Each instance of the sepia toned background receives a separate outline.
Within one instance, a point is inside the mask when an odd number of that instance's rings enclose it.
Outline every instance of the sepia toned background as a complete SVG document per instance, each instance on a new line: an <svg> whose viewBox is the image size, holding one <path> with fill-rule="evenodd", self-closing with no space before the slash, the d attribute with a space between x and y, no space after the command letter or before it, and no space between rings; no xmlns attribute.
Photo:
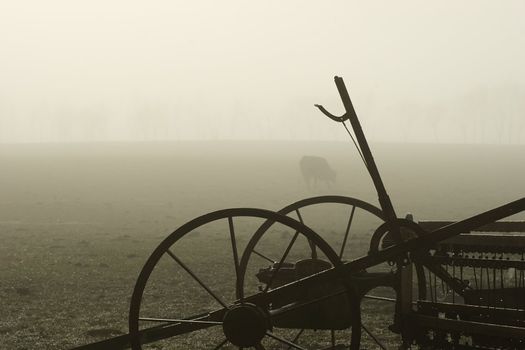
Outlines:
<svg viewBox="0 0 525 350"><path fill-rule="evenodd" d="M343 75L398 216L412 212L416 220L457 220L522 197L525 190L525 74L524 3L520 1L441 1L437 3L410 1L322 1L88 1L23 1L0 2L0 349L66 349L127 332L129 301L136 278L150 253L169 233L197 215L227 207L259 207L276 210L302 198L326 194L353 196L377 205L377 196L365 169L344 129L319 113L312 105L319 102L335 115L344 112L332 76ZM337 182L308 188L298 166L303 155L322 156L337 174ZM349 246L354 257L367 253L366 240L376 226L364 228L359 244ZM330 221L317 231L324 237L335 237L345 227ZM198 261L211 272L223 272L220 266L206 259ZM186 285L177 285L178 291L193 292ZM375 326L384 330L388 324L382 321Z"/></svg>
<svg viewBox="0 0 525 350"><path fill-rule="evenodd" d="M523 143L525 131L523 123L525 67L524 24L521 17L525 5L520 1L444 1L422 4L416 1L376 1L363 3L355 1L266 1L257 3L241 1L156 1L152 4L141 1L93 1L87 2L22 0L0 4L0 142L68 142L203 139L263 139L342 140L345 135L334 133L332 127L318 116L312 105L316 102L342 110L331 79L336 74L344 77L371 140L390 142Z"/></svg>

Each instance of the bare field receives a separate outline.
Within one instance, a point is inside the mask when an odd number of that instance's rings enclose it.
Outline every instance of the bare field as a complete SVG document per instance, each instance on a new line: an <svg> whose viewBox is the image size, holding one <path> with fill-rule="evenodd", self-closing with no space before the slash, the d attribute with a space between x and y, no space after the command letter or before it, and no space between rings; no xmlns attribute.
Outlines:
<svg viewBox="0 0 525 350"><path fill-rule="evenodd" d="M363 165L350 144L344 143L252 142L182 142L146 144L9 145L0 145L0 159L3 166L0 175L0 281L0 349L64 349L127 332L129 304L135 281L148 256L169 233L190 219L210 211L231 207L257 207L276 210L300 199L325 194L334 194L355 197L377 205L376 195ZM522 197L525 192L525 146L390 145L378 144L371 147L399 217L410 211L418 219L460 219ZM182 241L173 247L222 295L231 297L235 273L230 250L223 249L228 233L226 227L194 232L186 244ZM154 309L165 310L168 304L185 311L211 305L209 297L190 282L181 282L180 275L168 273L168 266L148 291ZM326 207L304 219L338 251L348 215L346 209ZM305 154L324 156L337 172L337 183L331 187L323 185L308 191L299 171L299 158ZM369 237L378 224L376 220L363 216L356 227L344 257L349 259L366 253ZM286 228L278 228L261 244L266 254L278 256L293 232ZM384 332L391 312L367 303L364 316L378 332ZM238 222L240 253L260 221ZM256 288L253 274L268 263L262 260L249 269L251 288ZM290 260L299 259L307 249L304 240L302 251L290 254ZM307 336L323 344L325 335L315 333ZM190 347L196 340L190 337L180 347Z"/></svg>

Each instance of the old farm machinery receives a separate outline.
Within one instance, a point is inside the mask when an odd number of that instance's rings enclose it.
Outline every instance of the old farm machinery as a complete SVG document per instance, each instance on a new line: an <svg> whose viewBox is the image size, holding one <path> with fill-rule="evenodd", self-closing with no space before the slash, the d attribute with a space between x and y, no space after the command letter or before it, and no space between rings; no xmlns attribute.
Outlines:
<svg viewBox="0 0 525 350"><path fill-rule="evenodd" d="M298 201L276 212L261 209L241 208L221 210L203 215L181 226L160 243L146 262L137 280L130 303L129 334L82 346L77 349L240 349L353 349L390 347L394 338L398 347L429 349L525 349L525 236L518 233L525 231L525 222L500 220L525 210L525 197L457 222L419 222L397 216L379 173L342 78L336 77L335 82L346 111L342 117L334 116L321 106L316 106L329 118L344 125L349 121L355 135L354 142L377 190L380 207L352 198L340 196L321 196ZM345 225L341 232L331 232L336 243L330 243L312 225L317 219L306 218L308 212L322 205L339 206L344 214ZM359 237L351 231L360 227L358 220L374 225L370 239L360 244L366 245L366 255L350 257L347 251ZM391 307L387 325L369 326L363 321L384 314L385 310L377 305L364 309L364 302L390 303ZM376 294L375 290L388 290L390 294ZM218 277L221 271L231 278ZM218 253L223 254L224 260L216 259Z"/></svg>

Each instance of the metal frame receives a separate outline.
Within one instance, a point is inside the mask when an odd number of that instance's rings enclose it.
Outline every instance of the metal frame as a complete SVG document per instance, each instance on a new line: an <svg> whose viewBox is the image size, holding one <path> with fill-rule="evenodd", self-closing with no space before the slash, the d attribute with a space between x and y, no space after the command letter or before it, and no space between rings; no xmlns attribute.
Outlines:
<svg viewBox="0 0 525 350"><path fill-rule="evenodd" d="M333 286L333 280L344 282L314 302L343 294L349 295L350 299L360 300L359 294L352 285L364 284L367 276L362 271L381 263L391 261L395 263L399 272L398 301L397 315L405 347L418 340L413 330L420 326L448 328L451 332L461 332L472 327L480 331L512 338L525 337L524 327L520 327L438 318L414 312L412 298L412 263L423 266L442 279L459 295L463 295L467 286L444 270L429 252L439 244L450 244L454 239L465 240L463 233L477 230L481 227L491 228L500 225L514 230L515 224L495 224L495 222L525 210L525 197L457 222L425 223L412 223L397 217L362 129L342 78L335 76L335 83L346 111L342 117L332 115L322 106L316 105L324 114L334 121L343 123L348 120L354 131L358 148L376 189L381 210L363 202L358 202L384 218L385 223L380 229L368 255L343 263L330 246L309 228L298 221L280 214L295 210L299 207L296 202L277 213L265 210L244 208L223 210L204 215L187 223L166 238L152 254L141 272L134 290L130 310L130 334L83 346L75 349L122 349L132 345L133 349L140 350L140 344L220 324L231 309L242 306L264 309L269 305L284 299L288 300L315 286L326 285ZM208 221L222 218L229 221L232 246L234 252L238 301L230 305L219 301L223 307L212 313L196 316L190 320L168 320L159 326L139 331L137 323L142 291L150 273L162 254L169 254L183 269L185 265L169 252L169 248L181 235ZM334 267L274 288L267 287L262 291L253 295L244 295L242 289L243 267L250 251L244 253L240 258L235 244L233 222L234 216L253 216L284 224L307 236L315 246L321 248ZM440 307L457 312L477 312L475 307L451 305L432 305L420 299L419 305L422 310ZM388 232L395 237L396 244L384 249L377 249L377 241ZM280 339L273 334L269 336L291 347L303 349L292 341ZM409 239L403 239L402 230L409 230L418 233ZM352 336L351 349L359 349L359 337ZM359 317L359 310L354 307L354 328ZM494 313L509 314L506 310L494 308ZM503 247L511 242L513 238L506 238ZM298 308L305 307L307 302L293 307ZM346 201L334 195L331 199ZM259 344L254 346L257 350L263 347ZM312 259L316 252L312 248ZM224 346L225 341L216 347ZM262 228L259 235L265 232Z"/></svg>

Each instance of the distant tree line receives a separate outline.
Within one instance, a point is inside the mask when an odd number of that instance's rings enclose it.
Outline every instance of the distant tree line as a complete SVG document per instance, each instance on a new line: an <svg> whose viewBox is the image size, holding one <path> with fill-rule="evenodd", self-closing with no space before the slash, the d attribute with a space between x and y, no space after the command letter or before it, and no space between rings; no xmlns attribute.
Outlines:
<svg viewBox="0 0 525 350"><path fill-rule="evenodd" d="M78 104L71 100L55 104L43 102L28 104L14 102L7 99L0 99L0 142L39 141L65 142L78 141L146 140L250 138L268 139L275 138L291 139L325 139L342 140L348 136L343 132L335 131L334 125L313 108L315 98L302 96L274 104L263 104L259 101L250 101L235 97L227 101L169 101L162 100L94 101ZM475 88L453 98L423 102L416 100L394 101L389 104L374 98L356 98L355 102L363 127L371 140L381 141L464 143L493 143L498 144L525 143L525 88L515 84ZM336 114L339 100L333 100L329 107Z"/></svg>

